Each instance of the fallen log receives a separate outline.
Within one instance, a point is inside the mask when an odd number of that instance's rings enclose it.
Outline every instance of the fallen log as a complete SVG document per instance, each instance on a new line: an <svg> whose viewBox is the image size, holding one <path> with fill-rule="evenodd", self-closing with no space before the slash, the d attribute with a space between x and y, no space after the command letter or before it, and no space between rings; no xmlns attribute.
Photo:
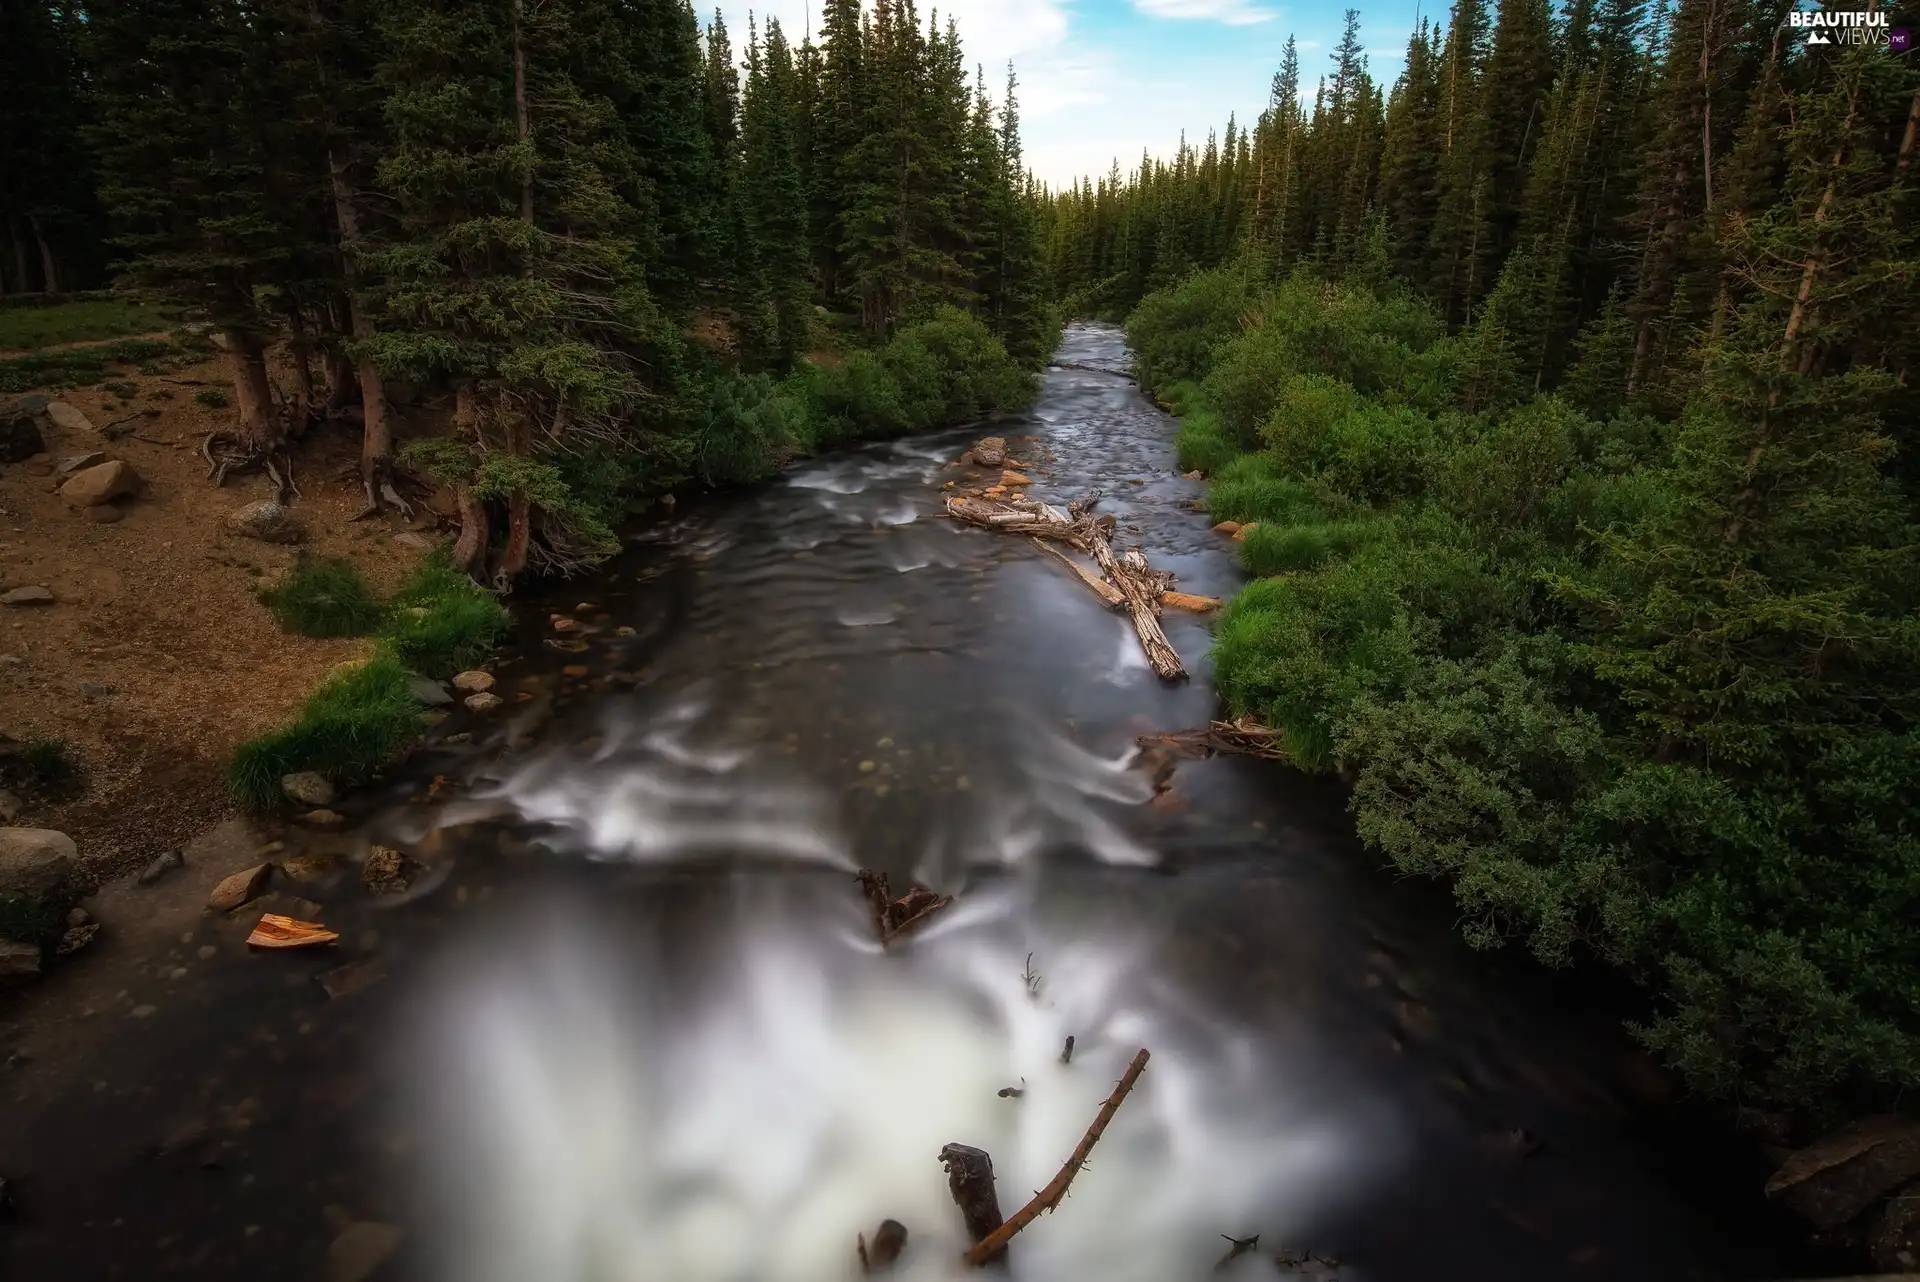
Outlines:
<svg viewBox="0 0 1920 1282"><path fill-rule="evenodd" d="M1161 593L1160 603L1163 607L1198 613L1208 612L1220 608L1222 601L1216 598L1167 590Z"/></svg>
<svg viewBox="0 0 1920 1282"><path fill-rule="evenodd" d="M1185 756L1203 758L1222 753L1255 756L1273 760L1290 761L1280 732L1262 725L1247 716L1229 720L1213 720L1207 727L1139 736L1135 741L1142 747L1167 749Z"/></svg>
<svg viewBox="0 0 1920 1282"><path fill-rule="evenodd" d="M940 1151L939 1158L946 1170L950 1193L961 1212L970 1241L977 1246L993 1234L1003 1223L990 1156L982 1149L951 1142ZM976 1262L969 1259L973 1264L1005 1263L1004 1243L998 1250Z"/></svg>
<svg viewBox="0 0 1920 1282"><path fill-rule="evenodd" d="M1038 536L1074 543L1077 537L1075 524L1058 510L1033 500L1021 498L997 500L965 495L951 495L944 502L949 515L965 522L1001 532Z"/></svg>
<svg viewBox="0 0 1920 1282"><path fill-rule="evenodd" d="M1040 551L1063 564L1111 610L1124 610L1127 606L1127 599L1121 591L1103 578L1094 574L1051 544L1039 538L1031 538L1031 542Z"/></svg>
<svg viewBox="0 0 1920 1282"><path fill-rule="evenodd" d="M1043 1212L1053 1210L1065 1196L1074 1178L1087 1161L1090 1153L1144 1069L1150 1057L1149 1051L1143 1047L1135 1056L1113 1091L1101 1107L1084 1136L1055 1177L1026 1204L984 1238L977 1241L963 1258L968 1265L978 1267L1003 1252L1010 1239Z"/></svg>
<svg viewBox="0 0 1920 1282"><path fill-rule="evenodd" d="M1149 567L1143 555L1136 549L1129 549L1109 578L1126 596L1134 628L1150 664L1159 676L1167 680L1181 679L1187 675L1184 665L1160 626L1155 600L1164 589L1164 584Z"/></svg>

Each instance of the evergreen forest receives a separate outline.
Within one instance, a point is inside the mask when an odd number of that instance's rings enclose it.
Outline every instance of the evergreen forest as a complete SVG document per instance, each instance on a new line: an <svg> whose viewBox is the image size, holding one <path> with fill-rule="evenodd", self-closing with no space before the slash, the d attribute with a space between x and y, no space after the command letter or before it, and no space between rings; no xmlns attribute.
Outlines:
<svg viewBox="0 0 1920 1282"><path fill-rule="evenodd" d="M995 85L966 61L956 26L919 15L910 0L830 0L817 39L794 40L775 20L732 34L717 11L704 26L684 0L213 0L29 0L0 15L0 212L11 252L0 253L4 291L50 295L108 285L171 304L212 334L231 364L236 429L220 442L224 464L268 467L312 424L348 416L362 424L361 471L369 510L400 502L394 469L453 488L463 515L455 562L491 584L591 565L617 547L611 528L639 494L764 477L787 459L850 440L957 422L1026 402L1055 330L1036 238L1041 199L1022 162L1014 75ZM397 423L388 388L431 389L451 405L451 424Z"/></svg>
<svg viewBox="0 0 1920 1282"><path fill-rule="evenodd" d="M1042 231L1050 278L1071 312L1124 317L1144 382L1182 414L1181 465L1206 472L1215 519L1236 523L1251 583L1222 619L1213 661L1227 703L1280 729L1300 766L1344 774L1362 838L1400 872L1448 881L1472 942L1523 945L1548 964L1605 962L1647 987L1638 1034L1697 1090L1750 1108L1817 1117L1889 1105L1920 1083L1920 467L1920 404L1910 387L1920 347L1920 64L1885 44L1808 46L1783 0L1570 0L1456 0L1444 22L1419 24L1391 87L1370 77L1355 11L1329 64L1316 74L1287 42L1264 111L1195 147L1053 194Z"/></svg>

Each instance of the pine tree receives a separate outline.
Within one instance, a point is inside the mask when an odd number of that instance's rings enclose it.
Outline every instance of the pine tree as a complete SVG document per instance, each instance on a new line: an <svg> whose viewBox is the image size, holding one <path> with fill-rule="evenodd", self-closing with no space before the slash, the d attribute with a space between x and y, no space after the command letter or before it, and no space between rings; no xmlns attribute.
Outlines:
<svg viewBox="0 0 1920 1282"><path fill-rule="evenodd" d="M764 42L757 42L752 52L743 115L745 201L774 318L773 360L781 368L789 367L807 351L809 292L809 251L801 160L799 82L792 54L778 20L769 20Z"/></svg>
<svg viewBox="0 0 1920 1282"><path fill-rule="evenodd" d="M1432 30L1423 21L1409 39L1406 66L1388 104L1380 165L1378 202L1387 228L1389 262L1394 273L1409 279L1417 277L1431 236L1441 141L1440 83Z"/></svg>
<svg viewBox="0 0 1920 1282"><path fill-rule="evenodd" d="M100 265L103 219L93 194L93 158L85 142L90 108L82 89L79 43L85 24L77 7L45 0L19 0L0 9L0 119L8 123L0 133L0 225L4 223L12 254L0 258L0 292L58 292L96 281Z"/></svg>

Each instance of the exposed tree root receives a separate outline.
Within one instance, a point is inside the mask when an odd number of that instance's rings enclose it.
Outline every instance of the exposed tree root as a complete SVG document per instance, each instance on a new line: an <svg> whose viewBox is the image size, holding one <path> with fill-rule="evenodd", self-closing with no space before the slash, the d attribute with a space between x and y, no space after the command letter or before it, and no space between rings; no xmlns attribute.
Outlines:
<svg viewBox="0 0 1920 1282"><path fill-rule="evenodd" d="M230 431L214 430L203 439L201 452L208 464L208 475L218 489L229 475L264 470L274 487L275 501L287 506L301 494L294 479L292 460L287 452L257 443Z"/></svg>
<svg viewBox="0 0 1920 1282"><path fill-rule="evenodd" d="M1290 755L1284 746L1280 732L1264 726L1247 716L1229 721L1217 719L1204 728L1158 733L1138 737L1136 741L1141 747L1167 749L1184 756L1202 758L1221 753L1256 756L1273 760L1290 761Z"/></svg>

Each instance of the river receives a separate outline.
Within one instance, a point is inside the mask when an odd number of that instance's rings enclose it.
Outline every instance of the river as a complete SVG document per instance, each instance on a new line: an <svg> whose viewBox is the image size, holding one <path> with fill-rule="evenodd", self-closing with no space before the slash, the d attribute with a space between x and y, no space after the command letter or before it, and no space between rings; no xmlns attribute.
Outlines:
<svg viewBox="0 0 1920 1282"><path fill-rule="evenodd" d="M520 603L521 629L499 668L502 710L450 718L386 787L358 799L353 833L282 840L354 857L373 839L422 855L434 870L401 902L368 902L351 876L309 894L344 937L333 953L246 955L241 924L216 923L152 945L137 982L198 967L145 1017L121 1019L0 1143L20 1191L19 1221L0 1231L0 1275L10 1279L348 1277L395 1244L374 1278L466 1282L813 1282L855 1277L854 1238L891 1216L909 1228L903 1278L954 1278L964 1239L936 1155L950 1141L990 1151L1007 1211L1052 1177L1137 1048L1153 1058L1064 1203L1015 1238L1010 1259L1023 1282L1166 1282L1209 1275L1233 1238L1260 1237L1221 1277L1275 1276L1274 1251L1313 1252L1361 1282L1764 1277L1782 1272L1782 1237L1736 1148L1672 1104L1613 1016L1517 961L1467 951L1442 891L1398 881L1354 841L1337 782L1242 758L1182 763L1165 799L1130 764L1134 735L1202 724L1213 711L1204 619L1169 614L1165 626L1194 679L1167 686L1148 670L1128 625L1021 540L959 526L939 514L948 461L988 429L1038 457L1036 494L1060 503L1098 487L1120 530L1186 591L1229 596L1241 575L1174 464L1173 423L1132 386L1118 330L1074 326L1027 415L812 461L755 490L682 503L601 575ZM863 865L955 893L958 902L909 943L880 951L852 874ZM366 988L331 1000L314 977L357 957ZM580 646L548 630L549 609L586 622Z"/></svg>

